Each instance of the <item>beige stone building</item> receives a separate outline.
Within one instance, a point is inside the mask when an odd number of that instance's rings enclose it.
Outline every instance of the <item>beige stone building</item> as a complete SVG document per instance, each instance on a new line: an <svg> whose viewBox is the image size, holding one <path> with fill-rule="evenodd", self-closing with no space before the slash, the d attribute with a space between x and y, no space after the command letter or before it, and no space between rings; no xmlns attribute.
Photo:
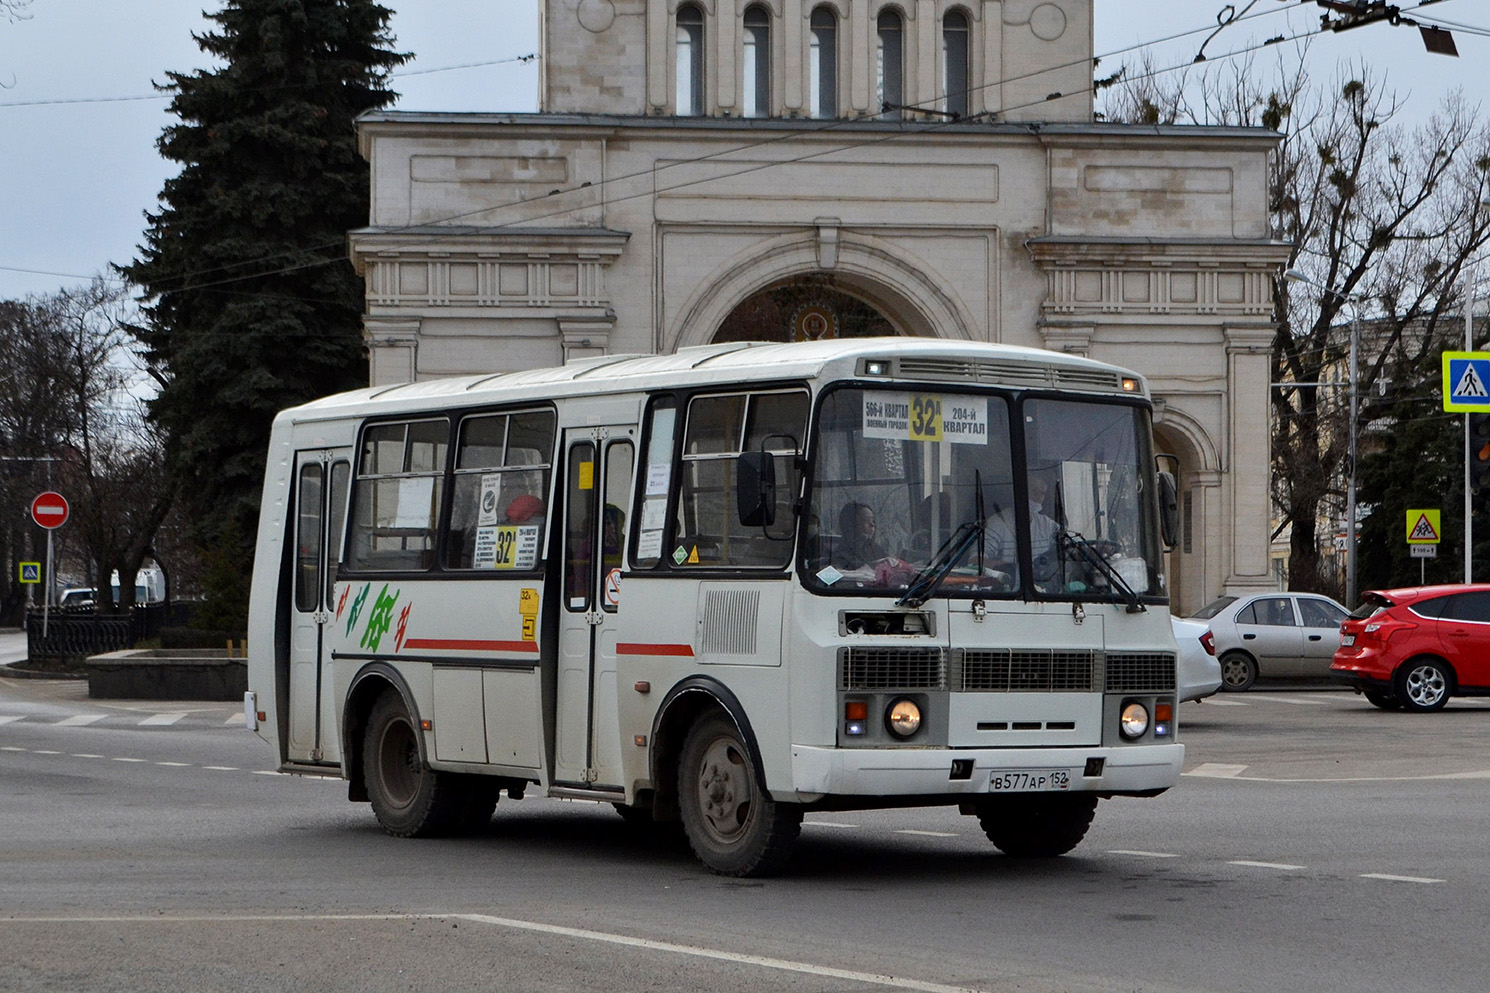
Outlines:
<svg viewBox="0 0 1490 993"><path fill-rule="evenodd" d="M362 118L358 135L373 172L370 226L350 233L351 256L367 284L366 330L374 384L540 366L594 353L665 352L711 340L829 334L901 334L1003 342L1079 353L1144 372L1156 393L1158 447L1178 459L1184 536L1169 570L1179 613L1223 592L1269 587L1269 367L1272 283L1287 249L1267 236L1266 163L1276 135L1249 129L1123 126L1093 123L1092 0L542 0L542 84L539 114L375 113Z"/></svg>

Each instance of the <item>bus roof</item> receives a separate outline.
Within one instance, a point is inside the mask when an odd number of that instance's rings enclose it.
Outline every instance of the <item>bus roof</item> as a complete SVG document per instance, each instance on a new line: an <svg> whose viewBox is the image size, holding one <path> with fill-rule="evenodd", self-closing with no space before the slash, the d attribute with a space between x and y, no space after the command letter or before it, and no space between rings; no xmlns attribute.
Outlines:
<svg viewBox="0 0 1490 993"><path fill-rule="evenodd" d="M1134 372L1083 357L1022 346L924 338L878 337L795 343L737 342L688 347L671 354L616 354L584 358L556 367L446 378L396 385L376 386L325 397L285 411L280 416L296 421L345 416L372 416L382 412L411 411L686 386L732 384L812 378L827 373L855 377L861 360L886 359L892 364L886 383L922 380L1029 388L1063 388L1096 392L1147 395L1146 383ZM1137 390L1123 387L1123 379L1137 382Z"/></svg>

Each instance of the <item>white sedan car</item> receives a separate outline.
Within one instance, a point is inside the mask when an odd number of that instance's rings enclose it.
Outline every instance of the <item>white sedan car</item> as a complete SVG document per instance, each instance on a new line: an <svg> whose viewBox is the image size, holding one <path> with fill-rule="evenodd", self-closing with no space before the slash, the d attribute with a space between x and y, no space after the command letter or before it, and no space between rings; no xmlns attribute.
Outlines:
<svg viewBox="0 0 1490 993"><path fill-rule="evenodd" d="M1208 649L1206 643L1201 640L1210 628L1202 622L1178 618L1171 615L1174 636L1179 649L1177 662L1180 702L1198 700L1216 693L1222 684L1222 674L1220 662Z"/></svg>

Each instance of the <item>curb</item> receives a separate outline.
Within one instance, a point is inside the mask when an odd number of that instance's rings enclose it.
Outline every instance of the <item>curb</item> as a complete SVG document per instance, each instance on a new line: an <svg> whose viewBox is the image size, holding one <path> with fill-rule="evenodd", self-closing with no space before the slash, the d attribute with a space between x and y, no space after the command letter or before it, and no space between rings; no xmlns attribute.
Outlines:
<svg viewBox="0 0 1490 993"><path fill-rule="evenodd" d="M0 675L11 678L68 681L66 680L84 680L88 678L86 673L72 673L24 668L26 662L14 662L0 666Z"/></svg>

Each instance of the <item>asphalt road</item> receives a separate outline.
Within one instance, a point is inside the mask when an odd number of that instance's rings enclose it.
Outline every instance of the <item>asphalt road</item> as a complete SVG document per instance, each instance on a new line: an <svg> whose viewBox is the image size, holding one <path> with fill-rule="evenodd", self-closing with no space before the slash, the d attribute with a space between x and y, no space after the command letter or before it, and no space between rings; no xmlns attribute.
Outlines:
<svg viewBox="0 0 1490 993"><path fill-rule="evenodd" d="M1105 801L1086 841L1069 857L1032 863L1000 856L970 820L946 809L808 815L797 859L781 879L730 881L705 873L673 835L629 830L608 807L543 799L503 800L487 833L469 838L403 842L381 834L366 805L346 803L343 783L274 775L267 747L242 729L236 705L87 701L81 685L0 679L0 990L808 990L1144 991L1479 991L1487 987L1479 948L1490 909L1490 860L1485 853L1490 706L1456 701L1436 716L1378 712L1347 692L1248 693L1181 707L1181 737L1190 746L1183 783L1159 799Z"/></svg>

